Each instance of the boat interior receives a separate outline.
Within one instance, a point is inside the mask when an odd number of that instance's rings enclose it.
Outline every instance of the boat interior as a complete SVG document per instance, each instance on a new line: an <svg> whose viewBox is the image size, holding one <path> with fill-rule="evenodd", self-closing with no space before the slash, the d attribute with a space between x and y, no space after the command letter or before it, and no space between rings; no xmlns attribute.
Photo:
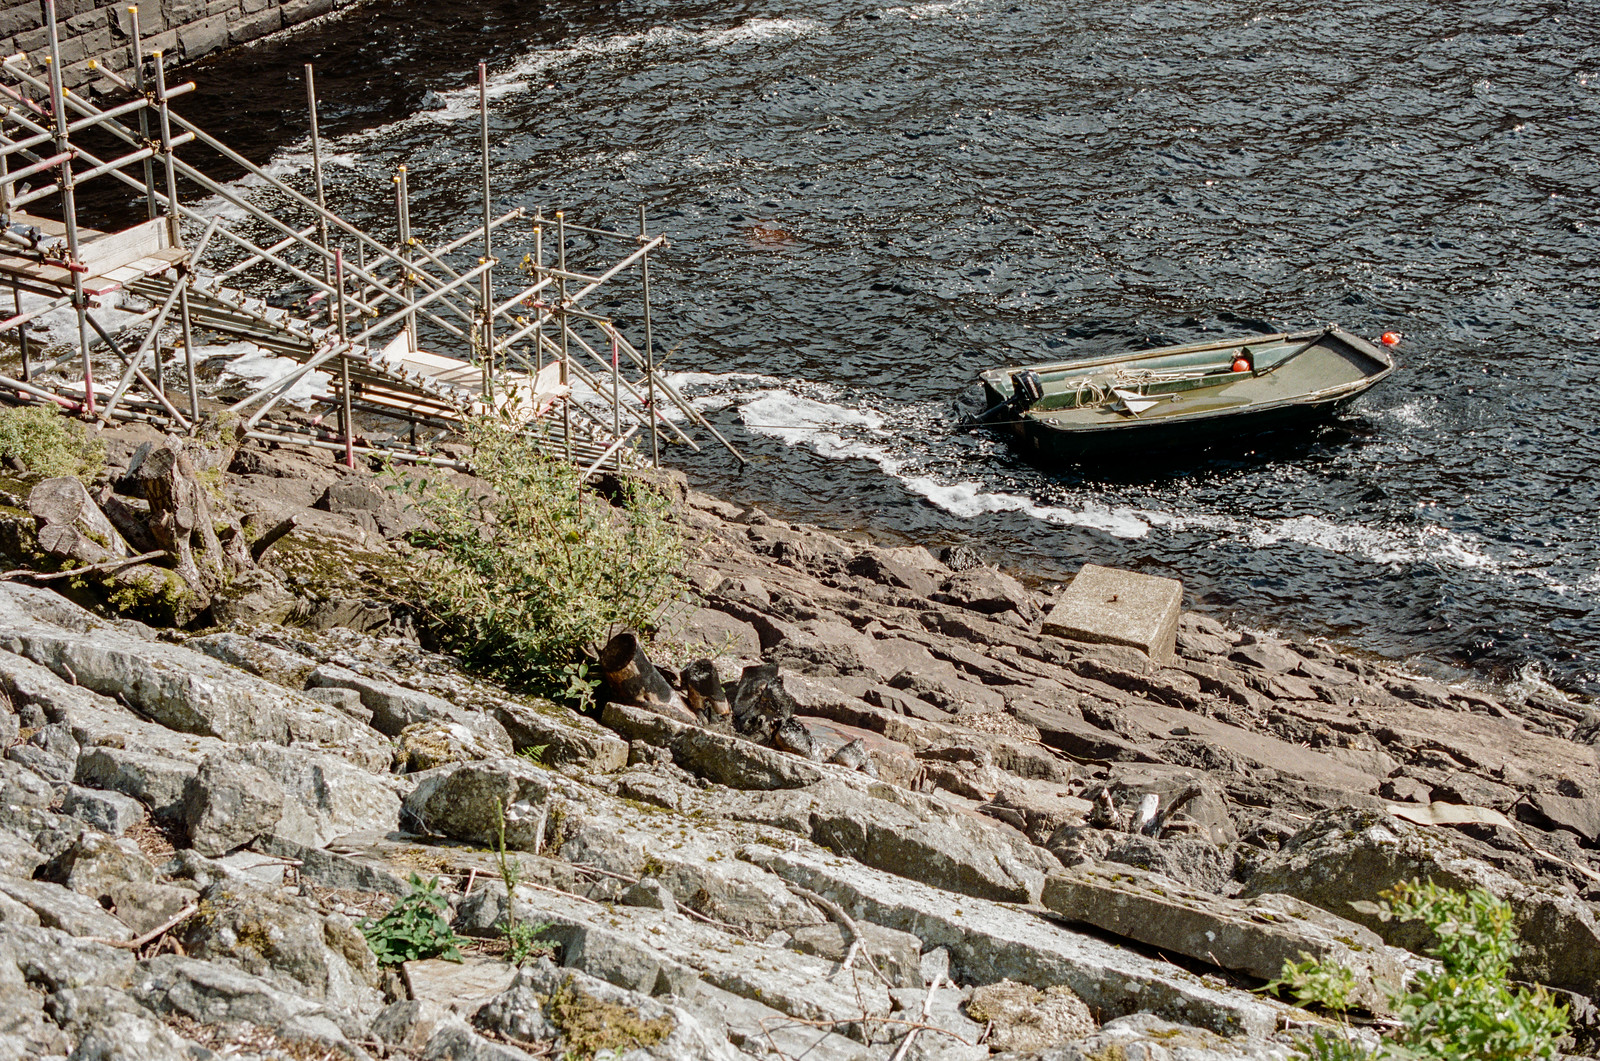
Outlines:
<svg viewBox="0 0 1600 1061"><path fill-rule="evenodd" d="M1170 348L1129 355L1035 367L1044 395L1029 408L1029 416L1063 425L1133 419L1144 420L1188 416L1240 407L1259 407L1361 385L1392 367L1379 351L1366 352L1336 329L1308 333L1264 336L1258 341L1239 341ZM1012 376L1023 369L1011 368L983 374L997 394L1010 392Z"/></svg>

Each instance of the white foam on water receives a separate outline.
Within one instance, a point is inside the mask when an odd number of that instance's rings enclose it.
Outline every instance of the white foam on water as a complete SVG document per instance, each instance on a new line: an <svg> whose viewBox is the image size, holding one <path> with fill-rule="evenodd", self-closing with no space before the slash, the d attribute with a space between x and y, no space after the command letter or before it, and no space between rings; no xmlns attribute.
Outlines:
<svg viewBox="0 0 1600 1061"><path fill-rule="evenodd" d="M1244 518L1221 513L1160 511L1132 505L1115 505L1089 496L1069 503L1043 503L1015 493L993 490L974 480L946 481L920 472L902 453L904 439L887 426L906 417L840 403L838 393L826 388L752 374L681 373L672 378L682 388L708 388L718 393L693 397L698 408L736 406L739 418L749 430L792 446L802 445L829 459L870 461L910 492L958 518L972 520L993 513L1016 512L1047 523L1086 528L1124 539L1143 538L1153 530L1210 532L1220 541L1264 549L1298 544L1383 565L1430 563L1457 569L1499 571L1506 569L1477 538L1431 523L1400 527L1345 523L1324 517Z"/></svg>
<svg viewBox="0 0 1600 1061"><path fill-rule="evenodd" d="M906 6L889 7L881 10L882 15L896 15L915 20L959 16L973 9L980 9L987 6L986 0L943 0L943 2L935 2Z"/></svg>
<svg viewBox="0 0 1600 1061"><path fill-rule="evenodd" d="M523 94L567 65L671 46L698 47L713 50L808 37L828 31L823 23L808 18L752 18L737 26L724 29L693 31L673 26L656 26L642 33L580 37L566 45L526 55L506 69L488 75L483 92L491 103ZM347 135L346 140L361 142L383 139L400 130L422 124L448 124L477 117L480 106L480 93L477 83L432 95L435 105L389 124Z"/></svg>
<svg viewBox="0 0 1600 1061"><path fill-rule="evenodd" d="M197 345L195 349L197 359L230 358L224 372L224 382L234 379L254 383L263 383L285 374L298 367L298 363L290 358L276 355L253 343L241 341L225 344ZM318 395L327 394L332 383L332 374L313 370L296 383L282 400L302 408L309 407Z"/></svg>
<svg viewBox="0 0 1600 1061"><path fill-rule="evenodd" d="M1147 535L1151 526L1132 509L1087 502L1080 508L1055 505L1042 505L1018 495L984 490L980 484L970 481L947 485L925 476L900 476L900 480L907 489L945 511L962 518L973 519L988 513L1019 512L1048 523L1099 530L1118 538L1135 539Z"/></svg>
<svg viewBox="0 0 1600 1061"><path fill-rule="evenodd" d="M783 40L799 39L824 33L828 30L820 21L804 18L753 18L739 26L728 29L708 32L701 36L701 41L706 47L717 48L750 44L763 44Z"/></svg>

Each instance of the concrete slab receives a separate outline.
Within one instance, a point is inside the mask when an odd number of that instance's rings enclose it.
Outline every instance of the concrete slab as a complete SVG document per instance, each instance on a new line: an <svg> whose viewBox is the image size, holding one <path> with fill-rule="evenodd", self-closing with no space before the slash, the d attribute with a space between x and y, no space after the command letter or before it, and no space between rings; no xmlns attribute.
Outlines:
<svg viewBox="0 0 1600 1061"><path fill-rule="evenodd" d="M1076 641L1125 645L1141 650L1153 660L1162 661L1172 658L1182 598L1181 581L1088 564L1084 565L1044 621L1041 633Z"/></svg>

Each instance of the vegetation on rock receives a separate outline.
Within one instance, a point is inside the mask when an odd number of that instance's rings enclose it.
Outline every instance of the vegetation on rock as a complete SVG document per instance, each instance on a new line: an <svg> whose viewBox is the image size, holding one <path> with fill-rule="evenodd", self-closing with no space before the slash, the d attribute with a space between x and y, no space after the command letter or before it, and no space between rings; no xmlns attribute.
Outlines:
<svg viewBox="0 0 1600 1061"><path fill-rule="evenodd" d="M380 965L397 965L408 961L436 958L459 962L463 959L458 946L466 941L455 933L451 925L449 901L440 890L437 878L425 883L414 871L409 876L410 894L396 902L380 919L363 919L358 925Z"/></svg>
<svg viewBox="0 0 1600 1061"><path fill-rule="evenodd" d="M1410 880L1387 890L1371 911L1382 919L1421 920L1438 939L1428 952L1440 965L1417 974L1405 990L1397 990L1389 997L1400 1024L1392 1042L1371 1048L1354 1038L1347 1018L1341 1020L1340 1034L1315 1033L1300 1055L1317 1061L1529 1061L1559 1057L1558 1045L1570 1025L1568 1011L1542 987L1514 988L1507 982L1513 960L1520 952L1512 906L1483 890L1460 892ZM1301 1004L1314 1003L1345 1016L1356 983L1350 970L1309 960L1285 965L1280 979L1268 987L1285 987Z"/></svg>
<svg viewBox="0 0 1600 1061"><path fill-rule="evenodd" d="M567 980L549 998L547 1008L548 1017L560 1034L568 1061L589 1061L605 1051L619 1055L634 1049L655 1046L666 1040L675 1028L674 1021L666 1015L647 1021L639 1011L627 1006L594 998Z"/></svg>
<svg viewBox="0 0 1600 1061"><path fill-rule="evenodd" d="M584 488L582 470L542 455L526 435L504 421L485 417L468 428L476 473L489 488L487 495L439 478L409 475L397 483L430 526L413 534L415 543L429 548L412 583L413 602L445 649L508 682L559 696L569 692L581 652L619 627L649 628L663 606L681 594L684 547L681 531L669 518L669 500L641 481L624 480L614 503Z"/></svg>
<svg viewBox="0 0 1600 1061"><path fill-rule="evenodd" d="M42 478L71 475L87 483L97 475L103 466L104 446L89 438L81 423L60 413L54 406L41 405L0 409L0 458L19 462L26 468L28 476Z"/></svg>

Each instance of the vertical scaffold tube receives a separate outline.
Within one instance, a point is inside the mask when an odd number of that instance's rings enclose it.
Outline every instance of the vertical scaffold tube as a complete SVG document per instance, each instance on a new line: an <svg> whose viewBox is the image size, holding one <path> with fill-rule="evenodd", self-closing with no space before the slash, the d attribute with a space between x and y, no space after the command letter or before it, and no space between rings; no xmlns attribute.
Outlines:
<svg viewBox="0 0 1600 1061"><path fill-rule="evenodd" d="M486 62L478 63L482 152L483 237L483 256L485 263L493 263L492 234L492 209L490 163L490 138L487 93ZM482 274L484 374L483 391L487 407L493 409L495 379L494 370L494 338L492 266Z"/></svg>
<svg viewBox="0 0 1600 1061"><path fill-rule="evenodd" d="M44 0L49 46L49 81L56 154L68 156L62 161L60 182L63 218L66 230L68 262L67 266L72 282L72 302L76 316L84 382L83 407L90 416L95 412L92 370L89 349L87 299L83 283L83 271L79 251L75 196L75 183L69 137L69 119L62 76L59 31L56 14L55 0Z"/></svg>
<svg viewBox="0 0 1600 1061"><path fill-rule="evenodd" d="M650 428L653 466L660 469L660 459L654 354L651 315L651 295L648 251L641 259L642 299L644 322L644 333ZM648 242L646 205L640 204L640 242Z"/></svg>

